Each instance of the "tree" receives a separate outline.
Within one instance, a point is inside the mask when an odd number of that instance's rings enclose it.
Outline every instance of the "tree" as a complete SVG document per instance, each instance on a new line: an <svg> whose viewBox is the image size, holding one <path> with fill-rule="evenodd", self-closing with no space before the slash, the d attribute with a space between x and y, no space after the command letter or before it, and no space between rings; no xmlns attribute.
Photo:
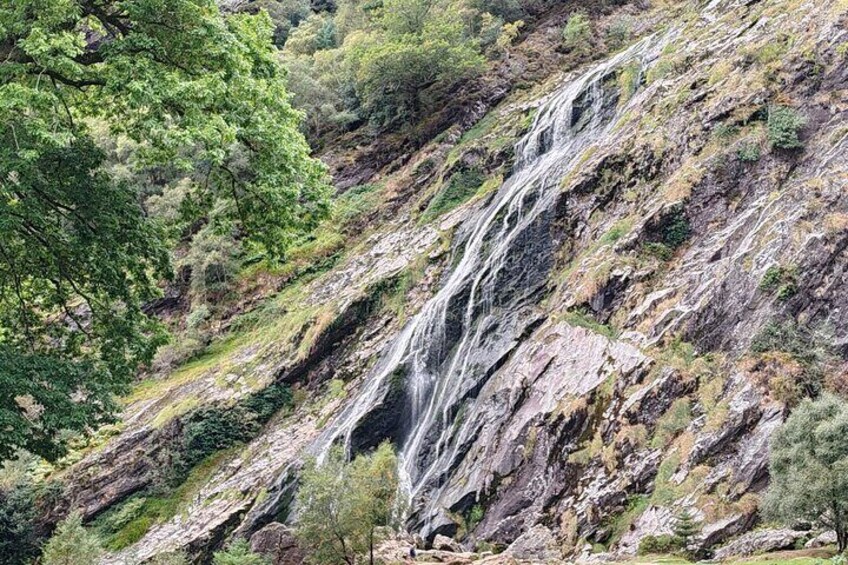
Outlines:
<svg viewBox="0 0 848 565"><path fill-rule="evenodd" d="M105 124L110 135L136 143L138 167L163 165L186 172L193 179L179 205L187 223L208 223L239 234L243 240L282 257L289 242L326 216L328 192L324 166L309 157L309 148L298 128L301 116L290 107L283 71L272 43L274 27L266 13L221 15L214 0L19 0L0 6L0 388L0 460L23 448L52 460L64 451L56 436L61 429L82 432L110 420L115 410L114 394L122 393L138 366L148 362L164 336L158 325L143 312L143 305L158 294L157 283L171 272L162 227L145 213L137 186L109 174L93 132Z"/></svg>
<svg viewBox="0 0 848 565"><path fill-rule="evenodd" d="M446 88L479 71L484 61L477 42L466 35L464 25L455 12L425 0L386 0L379 30L359 37L345 46L351 49L352 64L355 70L356 90L364 108L373 121L386 125L405 123L420 116L423 105L423 93L432 87Z"/></svg>
<svg viewBox="0 0 848 565"><path fill-rule="evenodd" d="M323 465L319 465L314 461L308 463L303 472L297 498L299 517L296 534L301 544L310 550L310 554L316 563L354 565L358 556L368 555L370 564L374 563L373 547L379 540L379 527L395 527L399 516L397 461L390 443L384 443L370 455L360 455L352 463L346 463L342 449L332 449Z"/></svg>
<svg viewBox="0 0 848 565"><path fill-rule="evenodd" d="M231 543L227 549L222 551L216 552L213 557L213 565L268 565L268 560L262 556L251 551L248 541L244 539L239 539Z"/></svg>
<svg viewBox="0 0 848 565"><path fill-rule="evenodd" d="M83 527L81 516L78 512L74 512L59 524L54 534L45 546L42 558L43 565L89 565L97 562L102 553L102 549L96 536Z"/></svg>
<svg viewBox="0 0 848 565"><path fill-rule="evenodd" d="M792 523L798 519L816 521L836 531L839 552L845 551L848 546L848 403L833 395L825 394L816 400L804 400L794 411L775 435L771 446L770 465L771 482L764 505L767 517Z"/></svg>
<svg viewBox="0 0 848 565"><path fill-rule="evenodd" d="M675 517L674 530L674 535L677 540L680 547L684 554L690 554L690 549L696 536L700 533L700 528L689 509L685 509Z"/></svg>
<svg viewBox="0 0 848 565"><path fill-rule="evenodd" d="M591 40L591 21L585 13L581 12L575 12L568 19L562 34L565 46L569 48L582 51L586 49Z"/></svg>

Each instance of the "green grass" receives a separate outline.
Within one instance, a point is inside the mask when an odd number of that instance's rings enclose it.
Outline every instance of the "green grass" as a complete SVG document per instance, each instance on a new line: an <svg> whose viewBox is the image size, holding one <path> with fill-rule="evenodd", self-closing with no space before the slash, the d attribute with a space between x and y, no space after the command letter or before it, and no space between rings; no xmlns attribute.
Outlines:
<svg viewBox="0 0 848 565"><path fill-rule="evenodd" d="M433 198L423 213L421 219L423 223L430 222L445 213L456 208L467 201L476 194L486 180L485 176L477 169L467 169L453 174L447 183Z"/></svg>
<svg viewBox="0 0 848 565"><path fill-rule="evenodd" d="M93 523L93 527L102 535L104 547L111 551L117 551L138 542L155 524L167 521L185 508L202 486L206 484L220 465L232 455L237 448L233 448L213 454L195 467L184 482L168 494L145 496L138 495L133 497L101 516Z"/></svg>

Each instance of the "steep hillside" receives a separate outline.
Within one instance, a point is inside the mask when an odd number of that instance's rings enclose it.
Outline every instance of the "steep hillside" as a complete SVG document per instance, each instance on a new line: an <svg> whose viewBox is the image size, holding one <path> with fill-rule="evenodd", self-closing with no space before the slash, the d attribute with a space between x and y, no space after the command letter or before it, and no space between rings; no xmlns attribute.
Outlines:
<svg viewBox="0 0 848 565"><path fill-rule="evenodd" d="M250 275L268 278L239 307L222 338L195 361L140 383L127 399L122 426L55 468L41 470L61 484L61 494L45 514L51 521L77 508L108 536L111 552L102 563L141 563L160 552L181 548L204 560L226 540L292 519L291 499L303 460L341 442L355 455L390 439L399 451L405 487L411 495L409 531L429 541L441 533L473 548L518 546L551 558L610 552L619 557L634 555L643 537L671 533L676 516L688 509L702 526L699 544L706 552L757 525L759 496L768 481L768 439L798 399L824 389L846 392L844 336L848 333L848 203L844 198L848 170L848 4L844 0L692 0L602 6L572 1L540 13L504 58L411 133L370 140L363 131L341 134L322 149L343 191L336 217L319 229L305 255L314 269ZM595 30L606 30L626 16L632 30L620 47L579 54L561 47L562 25L579 6L591 10Z"/></svg>

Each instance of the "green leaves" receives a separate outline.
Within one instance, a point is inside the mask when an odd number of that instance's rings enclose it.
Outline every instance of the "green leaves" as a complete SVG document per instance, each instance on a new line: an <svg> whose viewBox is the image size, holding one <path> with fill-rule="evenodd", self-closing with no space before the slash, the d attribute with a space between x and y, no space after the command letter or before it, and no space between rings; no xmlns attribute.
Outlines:
<svg viewBox="0 0 848 565"><path fill-rule="evenodd" d="M158 295L158 283L170 273L165 226L149 218L142 204L142 188L131 175L110 176L103 152L92 139L105 127L112 137L123 136L135 144L134 166L153 171L159 168L184 171L188 180L181 186L180 225L208 224L218 230L230 232L280 258L297 235L315 226L327 214L329 189L324 167L309 156L309 149L298 129L301 115L292 109L272 39L273 27L266 14L223 17L213 0L22 0L0 7L0 127L0 347L4 348L0 370L3 398L0 458L22 447L52 458L62 450L50 444L61 429L80 431L107 419L114 410L113 394L122 392L139 365L148 362L164 334L141 308ZM39 377L32 383L20 381L33 373ZM21 403L33 403L35 412L28 413Z"/></svg>
<svg viewBox="0 0 848 565"><path fill-rule="evenodd" d="M826 394L817 400L806 400L796 408L785 424L775 435L771 446L770 471L771 483L766 499L765 510L769 517L791 523L800 519L817 521L837 532L840 552L845 550L848 542L848 404L836 396Z"/></svg>
<svg viewBox="0 0 848 565"><path fill-rule="evenodd" d="M369 553L378 541L377 528L383 526L395 527L399 512L397 462L392 445L386 442L371 454L358 456L353 462L347 463L340 448L333 448L321 466L312 460L303 471L297 497L297 506L299 513L297 536L315 563L337 564L342 563L359 563L358 557Z"/></svg>

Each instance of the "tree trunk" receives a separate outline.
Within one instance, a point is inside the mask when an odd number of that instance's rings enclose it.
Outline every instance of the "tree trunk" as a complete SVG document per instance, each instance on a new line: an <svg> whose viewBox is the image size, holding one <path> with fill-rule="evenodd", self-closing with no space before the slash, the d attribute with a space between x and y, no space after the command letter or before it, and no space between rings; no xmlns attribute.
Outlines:
<svg viewBox="0 0 848 565"><path fill-rule="evenodd" d="M837 553L841 554L848 549L848 525L846 524L837 523L835 526L835 530L837 534Z"/></svg>
<svg viewBox="0 0 848 565"><path fill-rule="evenodd" d="M369 551L370 565L374 565L374 549L373 528L369 534Z"/></svg>

